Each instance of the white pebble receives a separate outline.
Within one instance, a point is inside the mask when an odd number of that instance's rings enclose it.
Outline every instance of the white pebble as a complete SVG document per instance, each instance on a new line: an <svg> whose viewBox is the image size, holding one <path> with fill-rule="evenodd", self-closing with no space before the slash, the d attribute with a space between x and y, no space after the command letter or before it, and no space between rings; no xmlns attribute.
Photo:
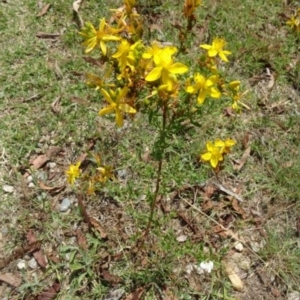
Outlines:
<svg viewBox="0 0 300 300"><path fill-rule="evenodd" d="M39 266L38 265L36 261L35 258L32 258L32 259L28 261L28 265L31 269L35 269Z"/></svg>
<svg viewBox="0 0 300 300"><path fill-rule="evenodd" d="M242 252L243 250L243 244L240 242L236 242L234 246L234 247L238 252Z"/></svg>
<svg viewBox="0 0 300 300"><path fill-rule="evenodd" d="M17 263L17 267L19 270L24 269L26 268L26 264L24 260L21 260Z"/></svg>
<svg viewBox="0 0 300 300"><path fill-rule="evenodd" d="M49 161L48 166L50 169L54 169L56 167L56 163L54 162L50 162Z"/></svg>
<svg viewBox="0 0 300 300"><path fill-rule="evenodd" d="M26 180L28 184L29 183L33 181L33 177L30 175L29 175Z"/></svg>
<svg viewBox="0 0 300 300"><path fill-rule="evenodd" d="M71 204L71 200L70 202L69 198L64 198L60 205L59 210L62 212L66 212L69 208Z"/></svg>
<svg viewBox="0 0 300 300"><path fill-rule="evenodd" d="M3 191L7 193L13 193L14 189L14 187L9 185L3 185Z"/></svg>
<svg viewBox="0 0 300 300"><path fill-rule="evenodd" d="M35 186L36 185L32 182L31 181L28 185L29 188L34 188Z"/></svg>

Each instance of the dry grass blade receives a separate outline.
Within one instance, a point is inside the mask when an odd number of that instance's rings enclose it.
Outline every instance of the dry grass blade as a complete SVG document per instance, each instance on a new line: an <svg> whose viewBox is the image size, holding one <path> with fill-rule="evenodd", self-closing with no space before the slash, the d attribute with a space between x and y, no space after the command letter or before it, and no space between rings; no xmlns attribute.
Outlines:
<svg viewBox="0 0 300 300"><path fill-rule="evenodd" d="M48 4L44 5L40 12L36 15L39 17L40 17L46 14L49 9L51 5L52 4Z"/></svg>

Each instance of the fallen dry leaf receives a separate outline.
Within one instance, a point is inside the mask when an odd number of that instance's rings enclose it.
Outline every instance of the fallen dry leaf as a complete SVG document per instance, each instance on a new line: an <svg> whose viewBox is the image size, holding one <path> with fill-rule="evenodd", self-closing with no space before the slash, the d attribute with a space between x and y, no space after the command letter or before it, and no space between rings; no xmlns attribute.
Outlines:
<svg viewBox="0 0 300 300"><path fill-rule="evenodd" d="M131 293L127 296L126 296L124 300L137 300L141 299L142 296L145 290L143 287L141 287L137 288L134 292Z"/></svg>
<svg viewBox="0 0 300 300"><path fill-rule="evenodd" d="M43 268L44 268L48 265L47 264L46 260L43 254L41 249L39 248L33 252L33 255L39 265ZM37 242L37 239L33 230L29 230L26 236L27 240L30 244L33 243Z"/></svg>
<svg viewBox="0 0 300 300"><path fill-rule="evenodd" d="M37 15L39 17L40 17L46 14L51 5L52 4L47 4L43 6L43 7Z"/></svg>
<svg viewBox="0 0 300 300"><path fill-rule="evenodd" d="M246 213L245 211L239 204L238 200L235 198L233 198L231 203L233 208L237 213L241 215L243 219L246 219L247 215L246 217Z"/></svg>
<svg viewBox="0 0 300 300"><path fill-rule="evenodd" d="M58 113L60 110L60 104L61 96L58 96L51 104L51 108L54 113Z"/></svg>
<svg viewBox="0 0 300 300"><path fill-rule="evenodd" d="M70 99L73 103L75 103L83 105L87 105L90 103L86 100L75 96Z"/></svg>
<svg viewBox="0 0 300 300"><path fill-rule="evenodd" d="M35 298L38 300L50 300L55 298L59 292L61 287L61 286L58 280L56 280L53 284L52 286L45 290L38 296Z"/></svg>
<svg viewBox="0 0 300 300"><path fill-rule="evenodd" d="M14 287L19 287L22 281L22 279L18 277L11 273L3 273L5 274L0 274L0 281L6 282L8 284Z"/></svg>
<svg viewBox="0 0 300 300"><path fill-rule="evenodd" d="M82 231L78 228L77 228L75 232L77 240L77 242L80 248L86 250L88 247L87 240L85 236Z"/></svg>
<svg viewBox="0 0 300 300"><path fill-rule="evenodd" d="M102 270L101 273L102 276L104 281L105 281L112 284L118 284L122 282L123 281L119 276L115 275L114 275L110 273L106 270Z"/></svg>
<svg viewBox="0 0 300 300"><path fill-rule="evenodd" d="M239 160L237 165L234 165L233 169L239 171L243 167L247 160L250 155L251 149L251 147L248 147L244 152L241 159Z"/></svg>
<svg viewBox="0 0 300 300"><path fill-rule="evenodd" d="M99 221L92 217L90 217L90 224L100 233L100 237L103 239L106 239L107 238L107 234L103 227L102 226Z"/></svg>
<svg viewBox="0 0 300 300"><path fill-rule="evenodd" d="M231 263L227 263L223 262L224 266L225 266L225 270L231 282L234 289L238 291L242 291L244 287L244 284L240 278L236 273L233 268L230 264Z"/></svg>
<svg viewBox="0 0 300 300"><path fill-rule="evenodd" d="M80 24L79 23L80 27L82 27L84 26L84 23L80 15L79 14L79 9L81 4L83 0L77 0L73 2L73 11L75 12Z"/></svg>
<svg viewBox="0 0 300 300"><path fill-rule="evenodd" d="M49 149L46 154L44 154L40 155L33 159L32 160L31 158L29 162L33 169L38 169L44 165L44 164L50 160L50 158L60 152L63 149L60 147L53 147Z"/></svg>

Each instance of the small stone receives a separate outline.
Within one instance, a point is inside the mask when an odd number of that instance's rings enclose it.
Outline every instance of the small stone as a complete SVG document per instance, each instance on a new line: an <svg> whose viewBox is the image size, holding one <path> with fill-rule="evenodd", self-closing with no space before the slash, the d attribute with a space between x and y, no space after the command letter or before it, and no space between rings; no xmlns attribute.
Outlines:
<svg viewBox="0 0 300 300"><path fill-rule="evenodd" d="M243 250L243 244L240 242L236 242L234 246L234 247L238 252L242 252Z"/></svg>
<svg viewBox="0 0 300 300"><path fill-rule="evenodd" d="M14 187L9 185L3 185L3 191L7 193L13 193L14 189Z"/></svg>
<svg viewBox="0 0 300 300"><path fill-rule="evenodd" d="M287 300L300 300L300 293L296 291L292 291L294 292L289 293L287 297Z"/></svg>
<svg viewBox="0 0 300 300"><path fill-rule="evenodd" d="M70 202L69 198L64 198L59 207L60 212L66 212L69 208L71 204L71 200Z"/></svg>
<svg viewBox="0 0 300 300"><path fill-rule="evenodd" d="M19 270L24 269L26 268L26 264L24 260L21 260L17 263L17 267Z"/></svg>
<svg viewBox="0 0 300 300"><path fill-rule="evenodd" d="M31 181L28 185L29 188L34 188L35 186L36 185L32 182Z"/></svg>
<svg viewBox="0 0 300 300"><path fill-rule="evenodd" d="M32 259L28 261L28 265L31 269L35 269L39 266L38 265L36 261L35 258L32 258Z"/></svg>
<svg viewBox="0 0 300 300"><path fill-rule="evenodd" d="M48 166L50 169L54 169L56 167L56 163L54 162L50 162L49 161Z"/></svg>
<svg viewBox="0 0 300 300"><path fill-rule="evenodd" d="M26 180L28 184L29 183L33 181L33 177L30 175L29 175Z"/></svg>

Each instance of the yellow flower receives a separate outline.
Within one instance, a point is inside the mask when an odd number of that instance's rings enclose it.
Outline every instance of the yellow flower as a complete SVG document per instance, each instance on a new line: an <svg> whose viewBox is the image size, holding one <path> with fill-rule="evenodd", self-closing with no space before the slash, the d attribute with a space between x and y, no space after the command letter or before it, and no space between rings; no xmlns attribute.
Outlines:
<svg viewBox="0 0 300 300"><path fill-rule="evenodd" d="M99 45L103 55L106 55L107 50L105 42L110 41L116 41L120 40L120 37L119 37L109 34L109 28L105 21L105 18L104 18L100 20L99 28L97 31L94 27L90 22L85 23L85 26L79 34L85 38L87 40L82 44L87 47L85 51L85 53L89 53L90 52L98 45Z"/></svg>
<svg viewBox="0 0 300 300"><path fill-rule="evenodd" d="M161 78L162 85L167 85L168 89L172 89L177 79L175 74L182 74L188 71L188 67L180 62L175 63L173 62L172 55L177 51L176 47L166 47L158 51L154 50L153 54L153 58L155 66L150 73L146 76L145 80L151 82L155 81Z"/></svg>
<svg viewBox="0 0 300 300"><path fill-rule="evenodd" d="M141 40L138 41L132 45L126 39L122 39L117 51L112 57L118 60L119 67L122 72L126 67L126 66L130 67L131 71L135 71L135 65L138 58L142 55L143 45Z"/></svg>
<svg viewBox="0 0 300 300"><path fill-rule="evenodd" d="M99 167L96 169L100 172L99 173L97 177L97 180L102 183L104 183L109 179L114 177L112 171L112 167L108 166L102 166L104 167Z"/></svg>
<svg viewBox="0 0 300 300"><path fill-rule="evenodd" d="M223 141L220 139L216 139L213 144L210 140L206 144L206 146L207 152L201 155L201 159L206 162L210 162L210 163L213 168L216 168L219 164L223 160L224 156L230 152L232 146L236 144L235 140L229 139L225 139L227 140Z"/></svg>
<svg viewBox="0 0 300 300"><path fill-rule="evenodd" d="M67 176L67 181L72 185L73 185L76 179L80 176L81 172L80 168L79 170L80 164L80 162L78 162L74 165L70 165L68 170L65 171L65 173Z"/></svg>
<svg viewBox="0 0 300 300"><path fill-rule="evenodd" d="M122 112L129 113L136 113L136 110L123 101L125 97L129 91L128 87L125 87L121 90L120 88L115 91L111 90L107 91L101 88L101 92L104 97L110 105L109 106L104 108L99 111L99 115L102 116L106 114L115 113L117 126L122 127L123 123L123 116Z"/></svg>
<svg viewBox="0 0 300 300"><path fill-rule="evenodd" d="M207 152L201 155L201 159L206 162L210 162L211 166L214 168L216 168L221 160L222 162L223 160L223 156L220 148L215 146L211 141L206 142L206 146Z"/></svg>
<svg viewBox="0 0 300 300"><path fill-rule="evenodd" d="M223 49L224 46L225 48L226 42L224 39L220 38L215 38L212 43L212 45L204 44L205 45L200 45L200 47L206 50L208 50L208 56L211 57L216 57L218 54L222 60L226 62L228 62L228 60L226 56L231 54L231 52L224 50Z"/></svg>
<svg viewBox="0 0 300 300"><path fill-rule="evenodd" d="M211 76L207 79L202 75L198 73L197 72L194 76L195 85L188 85L186 91L189 93L194 94L198 94L197 100L198 104L202 104L207 96L210 96L214 98L219 98L221 97L221 93L215 86L218 80L218 76L216 75Z"/></svg>
<svg viewBox="0 0 300 300"><path fill-rule="evenodd" d="M236 143L235 141L231 139L227 139L224 141L220 140L222 139L216 139L214 143L215 147L217 147L219 148L221 153L224 154L226 154L230 152L232 145L233 147Z"/></svg>
<svg viewBox="0 0 300 300"><path fill-rule="evenodd" d="M291 29L296 31L300 31L300 13L298 17L297 15L291 17L286 23L287 25L291 27Z"/></svg>

